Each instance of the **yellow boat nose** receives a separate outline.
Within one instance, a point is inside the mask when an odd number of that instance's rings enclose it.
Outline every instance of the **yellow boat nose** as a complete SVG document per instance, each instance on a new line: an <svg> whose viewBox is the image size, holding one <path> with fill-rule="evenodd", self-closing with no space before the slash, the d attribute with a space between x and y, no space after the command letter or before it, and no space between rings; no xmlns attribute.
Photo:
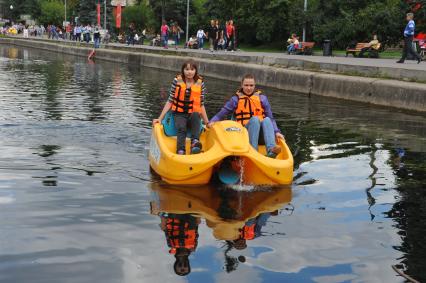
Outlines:
<svg viewBox="0 0 426 283"><path fill-rule="evenodd" d="M215 140L219 141L223 149L228 152L239 153L244 153L248 152L250 147L248 142L241 142L244 141L248 141L249 139L247 129L240 124L234 121L224 121L220 123L215 123L212 128L213 133L217 139Z"/></svg>

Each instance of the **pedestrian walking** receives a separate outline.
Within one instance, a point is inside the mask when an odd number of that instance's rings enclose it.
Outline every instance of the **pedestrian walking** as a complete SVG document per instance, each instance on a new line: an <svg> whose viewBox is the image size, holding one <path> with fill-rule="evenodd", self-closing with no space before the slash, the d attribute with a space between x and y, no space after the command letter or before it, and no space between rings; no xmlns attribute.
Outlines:
<svg viewBox="0 0 426 283"><path fill-rule="evenodd" d="M168 26L166 21L164 21L162 22L161 31L161 41L164 48L167 49L168 47L168 42L169 26Z"/></svg>
<svg viewBox="0 0 426 283"><path fill-rule="evenodd" d="M183 33L183 31L180 26L179 26L177 22L173 24L172 29L172 35L175 42L175 49L177 49L179 44L180 38L181 33Z"/></svg>
<svg viewBox="0 0 426 283"><path fill-rule="evenodd" d="M235 27L233 23L233 20L229 20L227 25L226 26L226 32L228 40L227 43L226 50L230 51L234 51L235 49Z"/></svg>
<svg viewBox="0 0 426 283"><path fill-rule="evenodd" d="M94 41L94 45L95 49L99 48L100 46L101 38L100 34L100 30L99 26L96 26L94 32L94 37L93 35Z"/></svg>
<svg viewBox="0 0 426 283"><path fill-rule="evenodd" d="M217 49L218 31L215 20L211 20L210 25L207 31L207 36L209 40L210 50L212 52Z"/></svg>
<svg viewBox="0 0 426 283"><path fill-rule="evenodd" d="M135 27L133 23L131 23L128 28L127 33L127 40L126 40L128 47L130 44L134 45L135 43L135 38L136 32Z"/></svg>
<svg viewBox="0 0 426 283"><path fill-rule="evenodd" d="M402 55L401 59L396 62L399 63L404 63L405 60L408 54L410 54L415 58L417 59L417 63L420 63L422 60L419 54L414 50L413 46L413 42L415 30L414 14L412 13L407 13L406 18L408 22L405 28L404 33L404 46Z"/></svg>
<svg viewBox="0 0 426 283"><path fill-rule="evenodd" d="M75 33L76 35L75 40L81 42L81 41L82 26L81 25L77 25L76 23Z"/></svg>
<svg viewBox="0 0 426 283"><path fill-rule="evenodd" d="M204 43L204 38L206 38L206 35L203 29L201 27L197 32L197 33L196 37L197 35L198 47L199 49L203 49Z"/></svg>

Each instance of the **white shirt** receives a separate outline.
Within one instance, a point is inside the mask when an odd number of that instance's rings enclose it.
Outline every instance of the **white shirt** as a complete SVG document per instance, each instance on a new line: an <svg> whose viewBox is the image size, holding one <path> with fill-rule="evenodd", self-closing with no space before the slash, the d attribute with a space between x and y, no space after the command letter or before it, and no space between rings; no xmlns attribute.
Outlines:
<svg viewBox="0 0 426 283"><path fill-rule="evenodd" d="M201 29L199 30L198 30L197 34L197 38L201 38L205 37L205 34L203 30Z"/></svg>

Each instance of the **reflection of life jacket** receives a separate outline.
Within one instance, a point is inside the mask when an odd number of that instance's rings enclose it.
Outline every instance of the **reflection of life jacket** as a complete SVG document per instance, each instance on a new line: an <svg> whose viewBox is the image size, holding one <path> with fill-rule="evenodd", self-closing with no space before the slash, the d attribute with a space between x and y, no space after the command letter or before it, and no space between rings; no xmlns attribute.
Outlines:
<svg viewBox="0 0 426 283"><path fill-rule="evenodd" d="M198 234L197 227L195 223L190 223L194 221L188 221L184 219L174 218L166 218L166 237L168 246L171 248L169 252L172 254L175 254L178 248L185 248L191 251L195 250L197 246Z"/></svg>
<svg viewBox="0 0 426 283"><path fill-rule="evenodd" d="M241 238L246 240L250 240L254 239L256 235L255 234L256 223L251 224L253 225L243 225L245 226L241 229L240 230L240 236Z"/></svg>
<svg viewBox="0 0 426 283"><path fill-rule="evenodd" d="M265 116L263 107L260 99L261 91L256 91L251 95L246 95L241 91L237 91L236 95L238 98L238 103L237 107L234 112L234 116L237 122L240 122L244 126L249 122L250 118L254 116L258 117L260 121L264 121L263 120Z"/></svg>
<svg viewBox="0 0 426 283"><path fill-rule="evenodd" d="M182 79L181 75L177 75L176 78L177 82L172 104L172 110L175 112L186 113L201 112L201 105L202 83L202 79L200 78L187 90L186 82Z"/></svg>

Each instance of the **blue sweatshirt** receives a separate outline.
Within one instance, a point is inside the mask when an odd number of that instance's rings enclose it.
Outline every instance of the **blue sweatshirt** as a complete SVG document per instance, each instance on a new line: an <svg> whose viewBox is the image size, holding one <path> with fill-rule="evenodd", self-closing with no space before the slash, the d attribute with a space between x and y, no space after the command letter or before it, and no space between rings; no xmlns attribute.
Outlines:
<svg viewBox="0 0 426 283"><path fill-rule="evenodd" d="M235 94L230 100L228 100L224 107L209 121L211 122L215 122L223 120L227 116L233 114L238 105L238 98ZM271 119L274 130L274 133L280 133L280 131L277 126L276 121L274 120L272 112L271 107L267 98L265 95L261 94L260 97L261 104L263 108L265 115L265 117L269 117Z"/></svg>
<svg viewBox="0 0 426 283"><path fill-rule="evenodd" d="M414 36L415 28L415 22L412 20L410 20L407 24L404 31L404 37Z"/></svg>

